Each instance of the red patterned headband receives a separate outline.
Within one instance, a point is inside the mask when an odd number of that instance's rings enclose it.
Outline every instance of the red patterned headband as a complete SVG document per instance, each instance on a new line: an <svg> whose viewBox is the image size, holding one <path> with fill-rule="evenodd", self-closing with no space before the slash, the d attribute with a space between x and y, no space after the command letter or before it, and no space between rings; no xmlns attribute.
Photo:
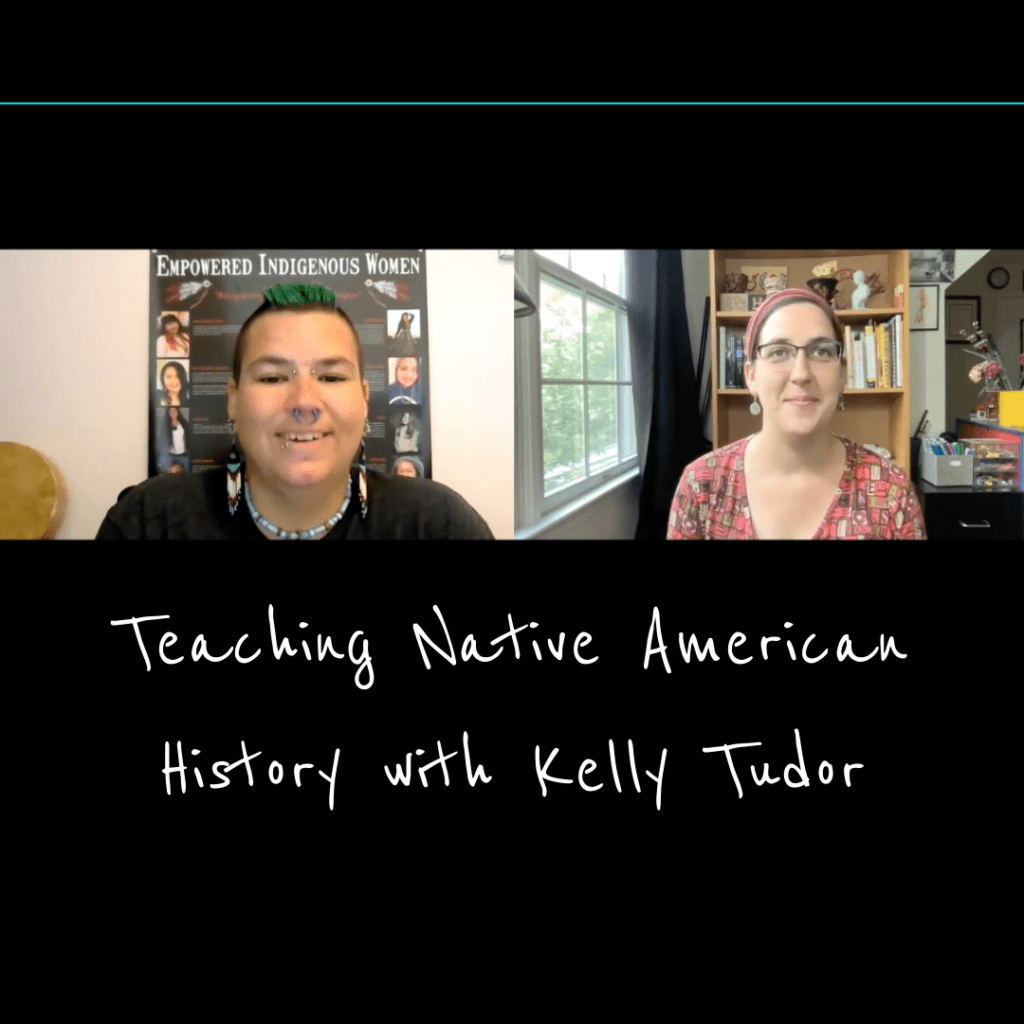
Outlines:
<svg viewBox="0 0 1024 1024"><path fill-rule="evenodd" d="M829 315L830 319L835 319L834 311L829 303L816 293L808 290L793 288L774 293L768 297L757 309L749 321L745 336L744 347L747 360L752 360L752 347L759 331L766 319L783 300L800 298L816 305Z"/></svg>

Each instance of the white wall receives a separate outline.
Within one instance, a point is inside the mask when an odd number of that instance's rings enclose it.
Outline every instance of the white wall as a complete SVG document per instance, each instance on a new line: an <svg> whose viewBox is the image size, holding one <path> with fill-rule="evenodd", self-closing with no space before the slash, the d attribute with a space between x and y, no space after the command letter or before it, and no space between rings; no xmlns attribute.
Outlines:
<svg viewBox="0 0 1024 1024"><path fill-rule="evenodd" d="M939 282L938 331L913 331L909 333L910 353L910 367L909 390L911 431L915 430L927 410L928 434L935 436L955 426L946 422L946 388L945 295L948 290L958 294L960 289L945 282ZM954 250L954 279L963 273L989 250ZM909 294L906 301L910 303Z"/></svg>
<svg viewBox="0 0 1024 1024"><path fill-rule="evenodd" d="M978 296L980 300L982 329L996 340L1011 383L1015 388L1019 378L1020 322L1024 315L1024 250L995 249L971 251L980 257L969 262L958 260L955 266L956 279L946 290L946 294ZM967 419L980 399L981 386L968 381L967 372L978 360L966 357L958 346L945 346L947 392L944 413L946 429L954 430L956 418ZM1006 268L1010 274L1009 284L1003 290L989 287L987 275L996 266Z"/></svg>
<svg viewBox="0 0 1024 1024"><path fill-rule="evenodd" d="M514 531L514 375L513 309L514 269L512 261L500 261L496 250L427 250L427 291L428 297L433 478L462 494L483 516L497 539L511 539Z"/></svg>
<svg viewBox="0 0 1024 1024"><path fill-rule="evenodd" d="M121 489L145 479L148 470L149 254L146 250L77 251L0 251L0 440L28 444L48 457L63 475L69 499L58 539L92 538ZM434 478L462 494L487 521L497 538L513 537L513 264L498 259L497 249L477 251L427 250L427 295L430 324L430 380Z"/></svg>

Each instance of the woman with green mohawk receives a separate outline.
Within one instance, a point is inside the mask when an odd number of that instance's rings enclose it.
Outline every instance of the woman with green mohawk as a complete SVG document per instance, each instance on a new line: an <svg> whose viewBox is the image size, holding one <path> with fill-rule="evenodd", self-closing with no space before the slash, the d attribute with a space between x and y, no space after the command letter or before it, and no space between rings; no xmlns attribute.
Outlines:
<svg viewBox="0 0 1024 1024"><path fill-rule="evenodd" d="M276 285L264 292L264 303L245 321L236 340L232 376L228 383L228 413L235 438L225 471L153 478L123 493L100 527L97 539L278 539L301 540L382 539L494 539L488 526L463 498L445 486L428 480L374 472L365 468L362 447L367 425L369 394L357 332L331 291L317 284Z"/></svg>

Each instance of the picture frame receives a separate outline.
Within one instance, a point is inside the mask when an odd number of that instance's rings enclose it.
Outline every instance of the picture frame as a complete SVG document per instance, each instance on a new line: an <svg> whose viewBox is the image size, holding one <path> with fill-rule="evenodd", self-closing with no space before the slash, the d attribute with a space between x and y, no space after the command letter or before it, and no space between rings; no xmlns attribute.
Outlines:
<svg viewBox="0 0 1024 1024"><path fill-rule="evenodd" d="M935 282L952 282L954 278L954 258L955 250L926 249L918 250L908 250L909 258L910 284L923 284Z"/></svg>
<svg viewBox="0 0 1024 1024"><path fill-rule="evenodd" d="M939 285L911 285L909 289L909 299L908 314L911 331L934 331L938 329L938 313Z"/></svg>
<svg viewBox="0 0 1024 1024"><path fill-rule="evenodd" d="M965 343L966 337L960 334L961 329L965 329L969 335L972 331L974 322L981 322L981 310L980 296L952 295L946 293L945 298L945 339L947 344L956 344Z"/></svg>

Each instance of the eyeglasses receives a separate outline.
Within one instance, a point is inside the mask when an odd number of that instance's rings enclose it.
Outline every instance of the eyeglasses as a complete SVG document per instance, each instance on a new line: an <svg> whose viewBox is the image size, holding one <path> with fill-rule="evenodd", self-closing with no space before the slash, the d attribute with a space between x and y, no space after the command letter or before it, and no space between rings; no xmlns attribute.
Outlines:
<svg viewBox="0 0 1024 1024"><path fill-rule="evenodd" d="M798 351L805 351L809 360L816 363L828 364L836 362L841 355L842 347L838 342L825 340L815 342L802 346L796 346L786 342L773 342L758 347L756 354L770 364L776 366L786 366L794 361Z"/></svg>

